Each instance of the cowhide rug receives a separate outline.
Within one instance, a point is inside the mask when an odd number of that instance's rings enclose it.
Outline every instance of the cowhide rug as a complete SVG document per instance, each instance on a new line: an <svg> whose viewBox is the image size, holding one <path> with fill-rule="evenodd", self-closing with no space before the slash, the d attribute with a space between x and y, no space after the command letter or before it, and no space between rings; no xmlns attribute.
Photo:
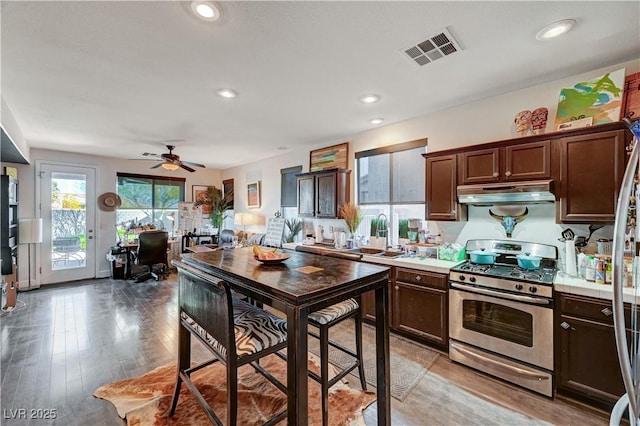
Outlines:
<svg viewBox="0 0 640 426"><path fill-rule="evenodd" d="M160 425L205 425L210 423L200 406L183 383L176 413L169 419L168 414L176 378L176 363L171 363L136 378L123 380L102 386L94 392L94 396L105 399L114 405L119 416L126 419L129 426ZM248 365L239 369L238 410L238 425L259 425L286 407L287 400L285 395ZM375 398L375 393L361 391L349 388L345 383L337 383L329 392L329 425L364 425L362 412ZM207 401L222 420L226 422L226 375L224 366L217 363L193 374L192 379ZM309 425L322 425L320 393L319 383L309 379ZM272 355L261 360L261 364L282 382L286 384L286 362ZM309 369L319 372L319 368L315 357L309 360ZM281 424L287 424L285 419Z"/></svg>

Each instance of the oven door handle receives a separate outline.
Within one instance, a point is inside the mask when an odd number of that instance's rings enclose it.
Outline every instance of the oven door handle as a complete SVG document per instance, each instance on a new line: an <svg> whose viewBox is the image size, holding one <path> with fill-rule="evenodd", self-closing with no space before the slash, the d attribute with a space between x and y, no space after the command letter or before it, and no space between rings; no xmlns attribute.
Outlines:
<svg viewBox="0 0 640 426"><path fill-rule="evenodd" d="M474 358L481 362L487 363L495 366L501 369L511 372L515 372L521 376L540 381L549 379L549 377L538 373L520 368L510 365L506 365L498 361L494 360L472 351L457 345L455 342L450 342L450 347L463 354L472 358Z"/></svg>
<svg viewBox="0 0 640 426"><path fill-rule="evenodd" d="M450 283L451 287L458 289L465 290L470 292L475 293L497 297L500 297L511 300L525 302L542 305L548 305L552 302L547 299L507 293L499 293L495 291L480 288L457 283Z"/></svg>

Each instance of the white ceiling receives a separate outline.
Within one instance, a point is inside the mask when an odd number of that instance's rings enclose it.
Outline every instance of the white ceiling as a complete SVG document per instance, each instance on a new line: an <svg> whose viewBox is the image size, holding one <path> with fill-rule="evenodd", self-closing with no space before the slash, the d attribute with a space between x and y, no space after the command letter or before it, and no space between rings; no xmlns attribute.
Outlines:
<svg viewBox="0 0 640 426"><path fill-rule="evenodd" d="M29 145L33 147L126 158L140 158L143 152L163 153L167 141L172 141L182 159L222 169L275 155L304 146L340 142L344 138L375 127L367 120L383 116L387 124L640 57L640 2L587 1L441 2L310 2L218 2L224 17L215 23L199 21L188 12L188 2L156 1L123 2L119 1L1 1L1 92ZM447 27L463 50L422 67L412 64L401 51ZM545 42L536 41L535 34L544 25L565 18L577 19L577 27L562 38ZM214 91L229 86L240 94L235 100L219 98ZM371 106L358 102L358 96L375 92L383 98Z"/></svg>

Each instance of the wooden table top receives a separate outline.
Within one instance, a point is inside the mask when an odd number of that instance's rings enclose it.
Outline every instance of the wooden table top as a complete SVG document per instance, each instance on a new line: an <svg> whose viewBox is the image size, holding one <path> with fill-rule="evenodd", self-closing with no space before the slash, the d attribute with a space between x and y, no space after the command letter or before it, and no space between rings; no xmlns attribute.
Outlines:
<svg viewBox="0 0 640 426"><path fill-rule="evenodd" d="M270 265L264 264L255 259L251 247L237 249L195 253L185 253L182 258L183 262L214 274L224 279L226 275L237 281L245 282L252 287L296 305L315 298L341 292L347 287L357 286L359 281L368 281L388 275L389 267L292 251L287 253L292 257L278 264Z"/></svg>

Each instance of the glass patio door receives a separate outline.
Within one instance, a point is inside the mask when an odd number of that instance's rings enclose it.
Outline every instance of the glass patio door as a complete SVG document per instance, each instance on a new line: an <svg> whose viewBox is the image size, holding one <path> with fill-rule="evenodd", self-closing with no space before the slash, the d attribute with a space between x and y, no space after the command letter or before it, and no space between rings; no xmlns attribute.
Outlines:
<svg viewBox="0 0 640 426"><path fill-rule="evenodd" d="M43 220L43 241L40 247L40 258L41 284L49 284L75 280L95 278L96 274L95 205L95 169L68 165L40 163L38 169L41 216Z"/></svg>

